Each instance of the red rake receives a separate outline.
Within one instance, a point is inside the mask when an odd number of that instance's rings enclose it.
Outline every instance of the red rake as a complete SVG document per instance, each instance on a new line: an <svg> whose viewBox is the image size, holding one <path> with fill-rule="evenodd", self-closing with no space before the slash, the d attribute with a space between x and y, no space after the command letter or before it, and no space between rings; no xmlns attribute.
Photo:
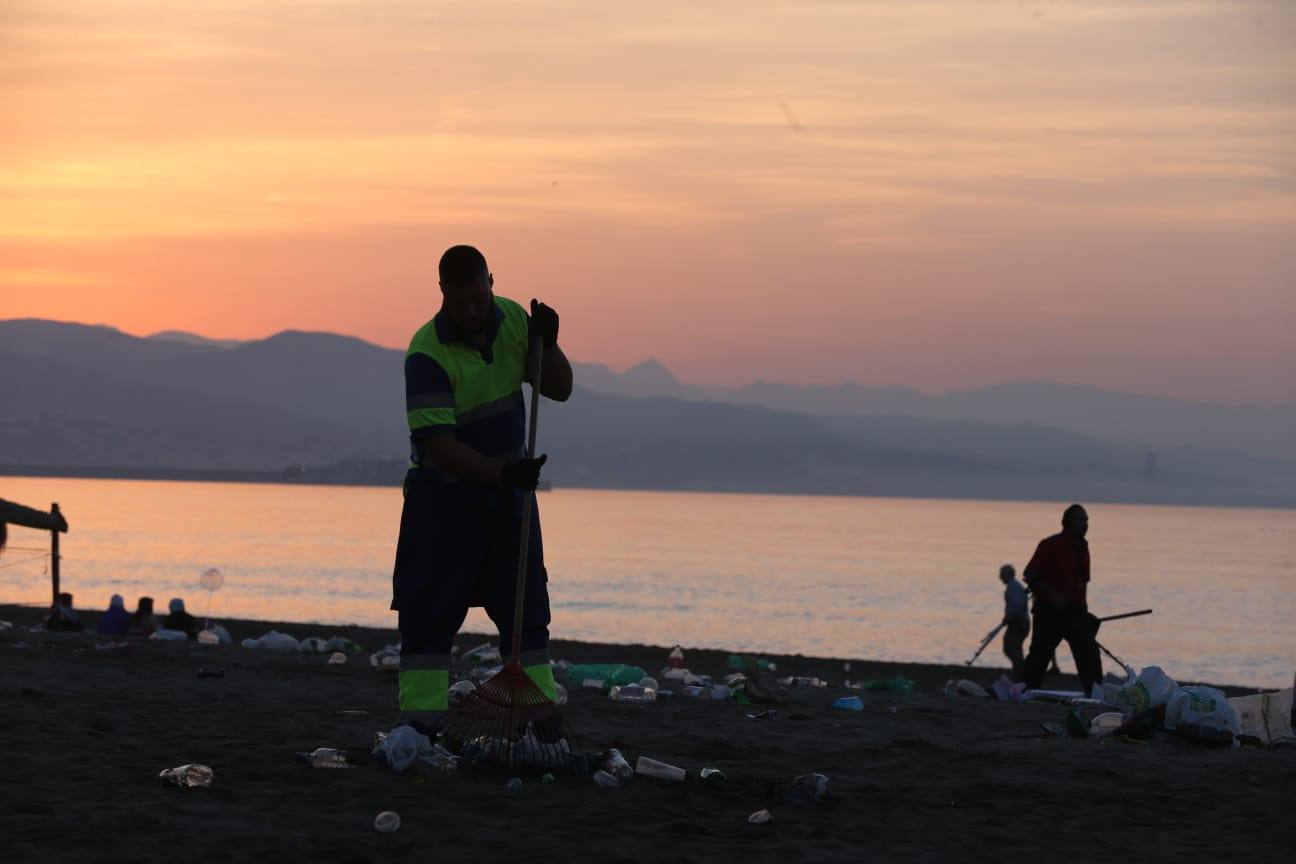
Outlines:
<svg viewBox="0 0 1296 864"><path fill-rule="evenodd" d="M513 625L512 656L504 667L448 711L440 731L441 737L458 745L464 760L513 766L530 765L560 769L568 767L571 754L567 728L555 704L524 671L520 661L524 603L531 517L535 492L526 492L523 501ZM535 455L543 344L536 339L529 359L532 386L527 453L530 458Z"/></svg>

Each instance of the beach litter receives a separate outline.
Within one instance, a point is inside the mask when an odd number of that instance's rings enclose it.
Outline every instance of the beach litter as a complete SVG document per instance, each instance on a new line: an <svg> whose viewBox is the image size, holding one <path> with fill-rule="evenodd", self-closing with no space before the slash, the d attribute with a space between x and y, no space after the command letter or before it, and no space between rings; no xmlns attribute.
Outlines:
<svg viewBox="0 0 1296 864"><path fill-rule="evenodd" d="M158 776L159 782L165 785L173 785L183 787L203 787L210 786L214 778L214 772L209 766L194 763L179 766L175 768L163 770Z"/></svg>
<svg viewBox="0 0 1296 864"><path fill-rule="evenodd" d="M393 645L388 645L379 651L370 654L370 665L374 670L382 672L395 672L399 670L400 662L401 642Z"/></svg>
<svg viewBox="0 0 1296 864"><path fill-rule="evenodd" d="M451 685L448 689L447 695L449 704L456 704L469 696L477 689L475 683L469 680L460 680Z"/></svg>
<svg viewBox="0 0 1296 864"><path fill-rule="evenodd" d="M502 665L503 660L500 650L495 644L485 643L463 653L460 659L465 662L480 666L497 666Z"/></svg>
<svg viewBox="0 0 1296 864"><path fill-rule="evenodd" d="M750 814L747 818L747 822L754 824L761 824L770 823L772 816L768 809L761 809Z"/></svg>
<svg viewBox="0 0 1296 864"><path fill-rule="evenodd" d="M916 688L916 682L900 673L890 679L878 680L868 680L852 683L847 682L846 686L850 689L881 692L905 693L905 694L914 692Z"/></svg>
<svg viewBox="0 0 1296 864"><path fill-rule="evenodd" d="M245 639L240 643L243 648L282 651L300 651L300 641L289 635L272 630L267 633L254 639L250 638Z"/></svg>
<svg viewBox="0 0 1296 864"><path fill-rule="evenodd" d="M346 663L348 658L345 653L339 651L331 654L327 661L327 665L342 665Z"/></svg>
<svg viewBox="0 0 1296 864"><path fill-rule="evenodd" d="M832 708L859 712L863 710L863 702L859 696L844 696L834 700L832 704Z"/></svg>
<svg viewBox="0 0 1296 864"><path fill-rule="evenodd" d="M1013 682L1005 673L994 683L992 690L997 700L1004 702L1023 702L1028 701L1026 694L1026 685L1021 682Z"/></svg>
<svg viewBox="0 0 1296 864"><path fill-rule="evenodd" d="M14 629L14 625L12 622L5 620L0 620L0 632L9 630Z"/></svg>
<svg viewBox="0 0 1296 864"><path fill-rule="evenodd" d="M613 701L640 703L648 703L655 702L657 697L656 690L636 684L628 684L626 685L614 685L609 691L609 698Z"/></svg>
<svg viewBox="0 0 1296 864"><path fill-rule="evenodd" d="M776 719L776 710L772 708L763 712L757 713L750 713L746 714L746 719L751 720L772 720Z"/></svg>
<svg viewBox="0 0 1296 864"><path fill-rule="evenodd" d="M298 761L309 765L313 768L334 769L342 769L356 767L349 763L345 751L333 748L321 747L309 752L297 752L296 757Z"/></svg>
<svg viewBox="0 0 1296 864"><path fill-rule="evenodd" d="M822 679L810 676L787 676L778 680L779 685L786 686L822 688L826 688L829 684Z"/></svg>
<svg viewBox="0 0 1296 864"><path fill-rule="evenodd" d="M439 744L433 744L429 738L408 725L399 725L386 734L380 732L375 737L374 756L398 773L403 773L413 766L447 775L452 774L457 770L459 758Z"/></svg>
<svg viewBox="0 0 1296 864"><path fill-rule="evenodd" d="M188 634L183 631L162 628L155 631L148 637L150 640L163 641L188 641Z"/></svg>
<svg viewBox="0 0 1296 864"><path fill-rule="evenodd" d="M705 767L700 770L699 775L702 780L711 782L720 781L724 781L726 778L724 774L720 769L713 767Z"/></svg>
<svg viewBox="0 0 1296 864"><path fill-rule="evenodd" d="M361 709L342 709L335 712L335 715L342 717L353 718L358 718L367 717L369 713L367 710Z"/></svg>
<svg viewBox="0 0 1296 864"><path fill-rule="evenodd" d="M568 667L564 673L570 682L580 682L583 687L595 687L607 689L615 685L635 684L647 676L646 671L639 667L622 664L575 664Z"/></svg>
<svg viewBox="0 0 1296 864"><path fill-rule="evenodd" d="M1281 691L1229 698L1228 702L1235 712L1239 721L1239 737L1266 746L1289 744L1295 740L1292 727L1293 699L1293 688L1289 687Z"/></svg>
<svg viewBox="0 0 1296 864"><path fill-rule="evenodd" d="M982 686L966 679L951 679L946 682L942 691L945 696L968 696L980 698L986 698L990 695Z"/></svg>
<svg viewBox="0 0 1296 864"><path fill-rule="evenodd" d="M617 748L610 748L604 757L601 771L612 777L621 785L632 781L635 771Z"/></svg>
<svg viewBox="0 0 1296 864"><path fill-rule="evenodd" d="M820 773L809 773L795 777L785 794L784 799L793 802L818 804L824 801L828 794L829 777Z"/></svg>
<svg viewBox="0 0 1296 864"><path fill-rule="evenodd" d="M375 817L374 826L376 830L382 833L394 833L401 827L401 818L395 811L382 811Z"/></svg>
<svg viewBox="0 0 1296 864"><path fill-rule="evenodd" d="M568 700L568 694L567 690L563 685L555 683L555 704L558 706L563 706L567 704Z"/></svg>
<svg viewBox="0 0 1296 864"><path fill-rule="evenodd" d="M655 760L641 755L635 764L635 773L654 778L675 782L683 781L686 776L685 769Z"/></svg>
<svg viewBox="0 0 1296 864"><path fill-rule="evenodd" d="M623 785L621 781L607 772L601 769L594 772L592 776L592 781L599 786L609 788L618 788Z"/></svg>
<svg viewBox="0 0 1296 864"><path fill-rule="evenodd" d="M203 668L199 668L195 676L200 679L225 678L225 671L223 668L218 670L210 670Z"/></svg>
<svg viewBox="0 0 1296 864"><path fill-rule="evenodd" d="M197 634L196 640L200 645L211 646L221 644L222 640L217 632L211 629L204 629Z"/></svg>

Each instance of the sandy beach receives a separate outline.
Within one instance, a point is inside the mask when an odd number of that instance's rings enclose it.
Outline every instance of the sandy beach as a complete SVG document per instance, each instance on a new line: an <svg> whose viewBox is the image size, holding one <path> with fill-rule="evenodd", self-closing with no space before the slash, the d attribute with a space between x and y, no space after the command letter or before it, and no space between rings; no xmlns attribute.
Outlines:
<svg viewBox="0 0 1296 864"><path fill-rule="evenodd" d="M1058 704L1014 704L941 695L945 680L964 676L989 687L1001 668L852 662L852 679L907 677L918 683L914 694L864 692L861 713L830 708L842 678L842 660L774 655L780 674L818 676L834 683L828 689L796 688L773 720L749 720L746 705L685 699L647 705L615 703L599 691L572 686L565 716L578 735L577 750L621 749L632 762L641 754L682 767L692 776L679 785L639 777L622 789L599 788L587 778L561 774L553 784L525 774L521 791L509 792L498 770L466 769L449 781L417 780L378 765L368 754L376 732L395 725L396 678L370 669L367 653L397 639L394 630L224 620L235 640L277 629L296 637L346 635L368 650L334 667L323 656L153 641L102 651L102 636L32 632L44 610L0 605L0 618L17 626L0 634L0 725L6 753L0 788L5 860L174 861L558 860L853 861L877 858L983 860L1015 859L1280 860L1291 850L1290 802L1296 794L1296 749L1210 749L1171 739L1142 744L1049 737L1039 725L1066 713ZM625 662L656 672L667 662L665 648L637 645L601 645L557 640L552 656L574 662ZM216 778L208 789L159 786L158 771L192 761L212 766ZM795 775L815 771L830 777L829 798L819 806L785 800L784 790ZM341 771L316 770L295 761L294 753L322 746L346 748L360 767ZM722 675L727 654L685 647L687 664L694 672ZM374 831L374 817L383 809L399 812L403 826L391 835ZM697 781L699 768L721 768L724 782ZM767 825L748 824L747 815L766 807L773 816ZM198 669L224 670L224 678L198 678ZM481 635L466 634L461 649L482 643ZM1062 677L1049 684L1072 688L1076 681Z"/></svg>

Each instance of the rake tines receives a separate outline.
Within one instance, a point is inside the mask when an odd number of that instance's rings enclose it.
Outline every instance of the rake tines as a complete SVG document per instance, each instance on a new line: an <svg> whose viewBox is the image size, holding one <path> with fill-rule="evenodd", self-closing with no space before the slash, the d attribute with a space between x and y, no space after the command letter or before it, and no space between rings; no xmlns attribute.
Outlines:
<svg viewBox="0 0 1296 864"><path fill-rule="evenodd" d="M460 755L469 763L487 763L508 766L534 766L561 770L569 767L571 752L567 728L556 706L526 673L515 656L503 669L481 685L448 712L440 731L441 738L460 750Z"/></svg>

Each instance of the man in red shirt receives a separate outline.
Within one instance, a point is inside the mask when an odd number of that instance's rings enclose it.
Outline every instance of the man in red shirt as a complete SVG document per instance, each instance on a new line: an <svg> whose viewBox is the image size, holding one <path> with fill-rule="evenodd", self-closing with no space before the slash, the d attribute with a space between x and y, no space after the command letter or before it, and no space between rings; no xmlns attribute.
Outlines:
<svg viewBox="0 0 1296 864"><path fill-rule="evenodd" d="M1033 611L1033 634L1022 677L1028 688L1040 688L1049 663L1060 642L1065 639L1072 652L1084 694L1089 695L1102 678L1101 660L1095 639L1098 623L1087 609L1087 585L1090 580L1090 554L1085 537L1088 527L1088 514L1078 503L1065 509L1062 519L1062 532L1046 538L1040 542L1024 573L1024 580L1035 596Z"/></svg>

